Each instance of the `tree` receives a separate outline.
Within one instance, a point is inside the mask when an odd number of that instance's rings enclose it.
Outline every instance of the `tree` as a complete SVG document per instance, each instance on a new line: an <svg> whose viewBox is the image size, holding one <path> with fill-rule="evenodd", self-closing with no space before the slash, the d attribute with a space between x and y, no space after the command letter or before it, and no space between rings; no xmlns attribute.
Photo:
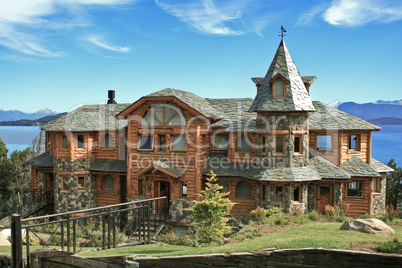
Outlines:
<svg viewBox="0 0 402 268"><path fill-rule="evenodd" d="M402 200L402 171L401 167L398 167L394 159L391 159L388 164L388 166L395 170L393 171L395 172L388 173L386 176L387 180L386 195L386 201L387 205L391 205L392 204L395 208L399 206L401 206Z"/></svg>
<svg viewBox="0 0 402 268"><path fill-rule="evenodd" d="M208 243L215 242L222 243L225 235L230 233L230 227L226 225L228 218L226 218L234 204L228 198L229 193L225 193L221 192L222 186L218 186L216 176L211 170L211 177L207 179L207 188L200 193L201 201L196 201L194 206L190 209L194 221L194 225L198 227L197 233L199 234L201 244L202 243Z"/></svg>
<svg viewBox="0 0 402 268"><path fill-rule="evenodd" d="M6 147L5 143L0 139L0 196L1 194L0 199L1 203L3 203L9 199L11 195L10 191L10 187L12 180L13 169L13 165L11 159L7 157L8 150Z"/></svg>

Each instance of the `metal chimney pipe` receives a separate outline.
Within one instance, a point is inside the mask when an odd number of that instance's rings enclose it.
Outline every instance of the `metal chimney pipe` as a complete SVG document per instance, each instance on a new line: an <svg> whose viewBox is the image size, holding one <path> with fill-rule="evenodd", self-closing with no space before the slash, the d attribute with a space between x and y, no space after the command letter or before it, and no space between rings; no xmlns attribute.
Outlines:
<svg viewBox="0 0 402 268"><path fill-rule="evenodd" d="M108 90L108 99L109 97L107 104L116 104L116 101L114 100L115 96L115 91L113 90Z"/></svg>

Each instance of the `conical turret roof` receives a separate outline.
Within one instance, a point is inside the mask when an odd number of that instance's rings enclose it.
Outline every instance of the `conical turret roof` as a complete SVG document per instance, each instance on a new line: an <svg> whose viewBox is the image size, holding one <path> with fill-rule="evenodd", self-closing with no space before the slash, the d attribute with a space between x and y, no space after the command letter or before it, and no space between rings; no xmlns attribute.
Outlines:
<svg viewBox="0 0 402 268"><path fill-rule="evenodd" d="M311 100L310 96L305 87L301 77L283 39L282 39L266 75L260 85L259 90L250 108L249 112L262 111L316 111ZM274 98L273 96L271 80L279 75L282 79L286 79L286 96L283 98Z"/></svg>

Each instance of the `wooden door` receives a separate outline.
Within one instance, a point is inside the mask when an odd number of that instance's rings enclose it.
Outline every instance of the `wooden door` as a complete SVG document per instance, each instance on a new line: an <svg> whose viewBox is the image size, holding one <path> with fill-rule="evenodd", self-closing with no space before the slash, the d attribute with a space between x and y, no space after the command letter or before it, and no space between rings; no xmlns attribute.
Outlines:
<svg viewBox="0 0 402 268"><path fill-rule="evenodd" d="M45 192L49 193L50 194L46 197L52 199L54 197L53 194L54 193L53 186L54 186L53 181L53 173L46 173L45 176Z"/></svg>
<svg viewBox="0 0 402 268"><path fill-rule="evenodd" d="M326 205L333 205L333 186L331 185L317 185L317 199L316 206L317 212L324 214L325 214L325 209Z"/></svg>
<svg viewBox="0 0 402 268"><path fill-rule="evenodd" d="M167 204L169 204L168 203L170 199L170 187L169 182L163 181L157 181L156 180L154 190L155 188L155 192L154 196L156 197L160 197L165 196L168 198L159 200L156 203L156 212L157 212Z"/></svg>

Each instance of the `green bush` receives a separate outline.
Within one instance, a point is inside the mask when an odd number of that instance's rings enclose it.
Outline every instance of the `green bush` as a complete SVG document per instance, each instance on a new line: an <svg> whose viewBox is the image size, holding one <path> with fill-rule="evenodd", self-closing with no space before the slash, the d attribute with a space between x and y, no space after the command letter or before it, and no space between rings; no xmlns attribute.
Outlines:
<svg viewBox="0 0 402 268"><path fill-rule="evenodd" d="M274 223L277 225L281 225L282 226L287 224L287 221L283 214L278 214L280 215L276 215L274 219Z"/></svg>
<svg viewBox="0 0 402 268"><path fill-rule="evenodd" d="M274 215L280 214L281 213L281 209L278 207L273 207L269 209L268 209L265 211L266 215L266 217L270 217Z"/></svg>
<svg viewBox="0 0 402 268"><path fill-rule="evenodd" d="M259 224L265 223L264 222L266 218L267 213L265 209L260 207L255 208L257 209L251 211L250 216L252 220Z"/></svg>
<svg viewBox="0 0 402 268"><path fill-rule="evenodd" d="M308 213L308 218L312 221L316 221L319 217L319 213L315 210L312 211Z"/></svg>
<svg viewBox="0 0 402 268"><path fill-rule="evenodd" d="M305 224L311 221L307 215L303 214L300 215L296 216L295 216L291 218L291 221L292 223Z"/></svg>
<svg viewBox="0 0 402 268"><path fill-rule="evenodd" d="M174 232L169 232L171 233L161 234L159 235L157 239L161 242L173 245L179 245L186 246L197 247L198 245L198 241L196 235L186 235L181 237L177 236Z"/></svg>
<svg viewBox="0 0 402 268"><path fill-rule="evenodd" d="M382 244L381 244L379 248L380 252L387 253L393 253L398 250L401 250L402 248L402 242L401 242L396 238L393 239L393 240L386 242Z"/></svg>
<svg viewBox="0 0 402 268"><path fill-rule="evenodd" d="M337 204L332 206L330 205L326 205L325 209L326 213L328 219L332 221L341 222L346 221L346 219L347 219L345 215L349 205L344 205L339 203Z"/></svg>

